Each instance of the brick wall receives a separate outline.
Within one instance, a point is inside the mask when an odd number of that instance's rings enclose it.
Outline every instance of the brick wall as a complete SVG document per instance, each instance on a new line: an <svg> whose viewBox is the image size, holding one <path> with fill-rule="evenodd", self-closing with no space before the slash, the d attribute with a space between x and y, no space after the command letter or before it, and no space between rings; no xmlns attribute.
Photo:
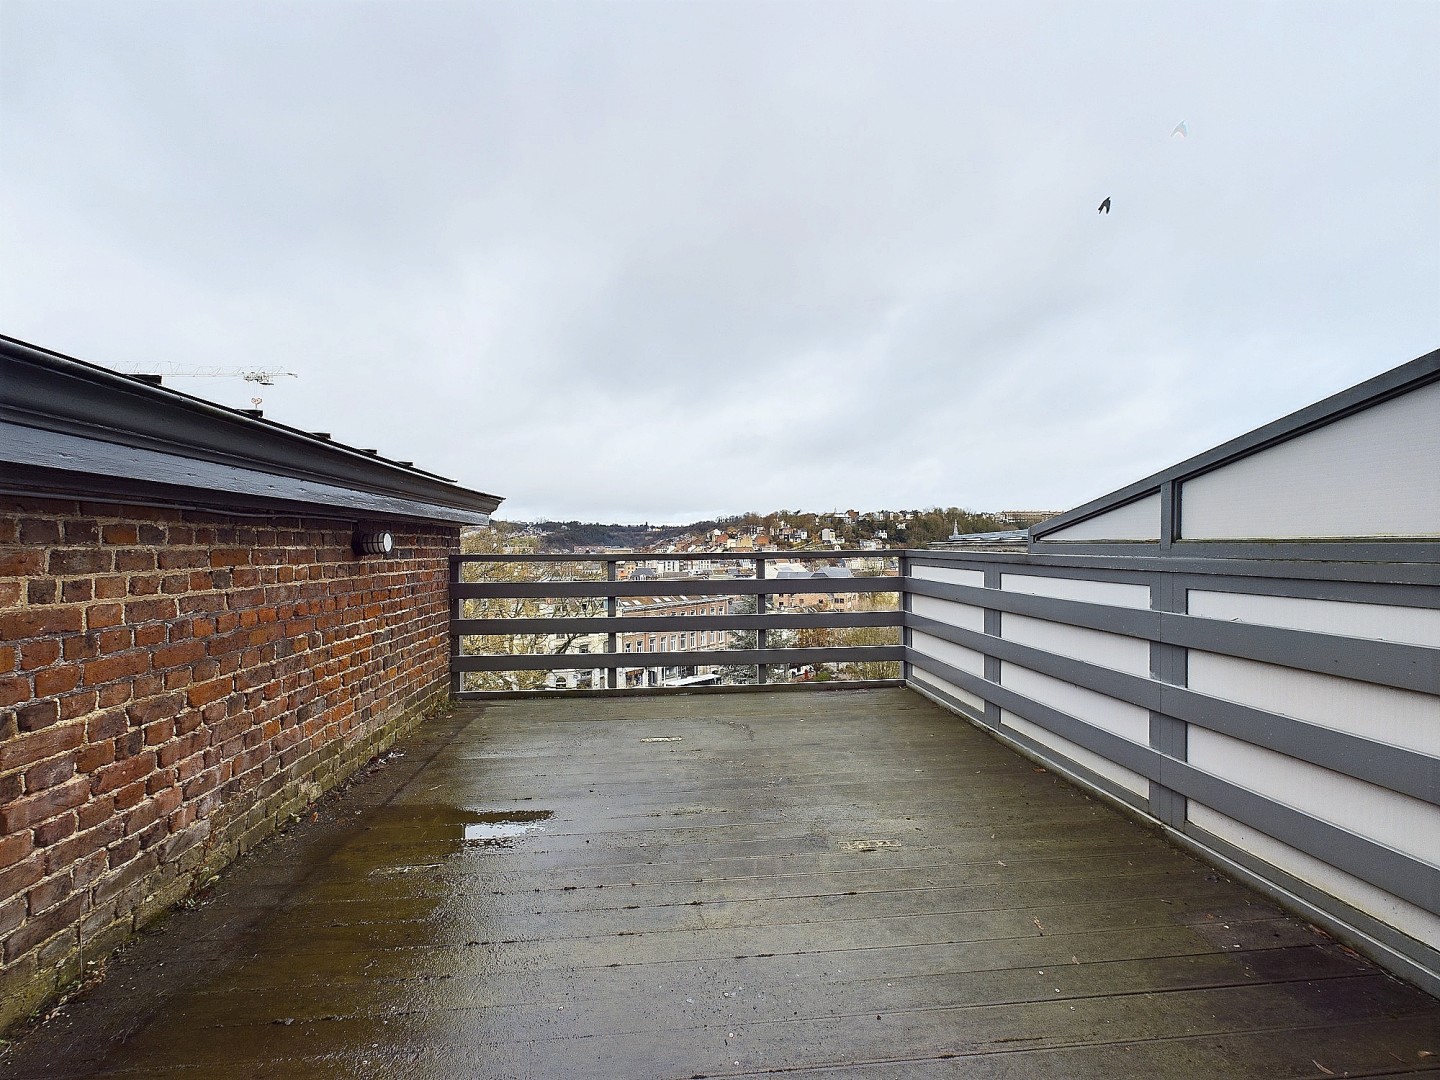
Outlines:
<svg viewBox="0 0 1440 1080"><path fill-rule="evenodd" d="M350 524L296 519L243 519L193 512L0 497L0 1030L75 978L84 962L102 956L347 774L444 701L447 693L447 556L459 548L456 528L399 526L393 558L353 556Z"/></svg>

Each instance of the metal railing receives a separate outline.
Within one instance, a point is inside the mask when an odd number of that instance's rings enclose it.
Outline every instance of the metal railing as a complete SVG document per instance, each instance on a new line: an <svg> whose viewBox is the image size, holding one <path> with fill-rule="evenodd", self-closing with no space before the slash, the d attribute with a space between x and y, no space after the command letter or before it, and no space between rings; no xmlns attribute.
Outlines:
<svg viewBox="0 0 1440 1080"><path fill-rule="evenodd" d="M904 572L904 555L893 551L801 550L737 555L708 553L463 554L451 557L451 690L457 696L557 689L555 675L568 672L582 689L620 691L668 685L695 687L704 677L692 673L710 668L716 683L822 682L847 686L900 685L902 673L900 582ZM868 563L859 576L775 577L776 564L853 563ZM656 566L726 564L730 575L661 575ZM551 569L570 568L559 577Z"/></svg>

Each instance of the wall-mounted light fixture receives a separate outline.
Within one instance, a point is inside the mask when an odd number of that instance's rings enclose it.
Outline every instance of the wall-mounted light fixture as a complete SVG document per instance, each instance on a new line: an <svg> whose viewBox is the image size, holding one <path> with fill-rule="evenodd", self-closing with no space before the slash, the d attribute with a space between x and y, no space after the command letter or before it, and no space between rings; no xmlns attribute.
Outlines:
<svg viewBox="0 0 1440 1080"><path fill-rule="evenodd" d="M394 551L394 536L389 530L373 530L357 529L352 540L352 549L357 556L374 555L388 556Z"/></svg>

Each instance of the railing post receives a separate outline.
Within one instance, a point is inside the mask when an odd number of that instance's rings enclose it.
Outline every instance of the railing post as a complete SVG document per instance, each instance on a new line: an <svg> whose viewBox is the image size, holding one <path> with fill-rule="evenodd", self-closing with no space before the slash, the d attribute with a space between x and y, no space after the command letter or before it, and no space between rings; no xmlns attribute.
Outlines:
<svg viewBox="0 0 1440 1080"><path fill-rule="evenodd" d="M607 582L615 582L618 578L618 559L606 559ZM606 596L606 612L607 618L614 619L617 614L617 599L614 595ZM616 688L618 669L612 666L606 669L606 687L612 690ZM613 656L617 651L617 635L612 631L607 636L607 652Z"/></svg>
<svg viewBox="0 0 1440 1080"><path fill-rule="evenodd" d="M450 644L450 660L452 669L449 673L450 694L453 696L463 690L463 672L454 669L453 664L454 660L461 655L461 645L462 641L457 625L462 613L461 608L462 602L458 595L456 586L460 583L462 563L456 555L450 557L449 590Z"/></svg>
<svg viewBox="0 0 1440 1080"><path fill-rule="evenodd" d="M912 642L912 631L905 623L905 615L910 611L911 597L907 587L909 568L909 560L903 548L897 555L897 575L898 593L897 597L901 626L901 644L904 651L900 666L900 674L902 683L909 685L911 674L911 666L908 658Z"/></svg>
<svg viewBox="0 0 1440 1080"><path fill-rule="evenodd" d="M756 684L764 684L768 682L768 666L762 662L756 665ZM754 560L756 581L764 580L765 572L765 559L757 556ZM764 615L767 607L765 593L758 593L756 597L756 615ZM767 634L765 628L758 628L757 633L757 649L764 650L767 646Z"/></svg>

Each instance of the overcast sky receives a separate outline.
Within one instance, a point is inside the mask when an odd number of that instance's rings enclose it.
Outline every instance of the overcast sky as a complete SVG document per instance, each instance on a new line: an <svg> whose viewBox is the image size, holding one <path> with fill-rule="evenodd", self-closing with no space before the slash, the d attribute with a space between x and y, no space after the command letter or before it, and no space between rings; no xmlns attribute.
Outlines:
<svg viewBox="0 0 1440 1080"><path fill-rule="evenodd" d="M256 2L0 1L0 329L104 366L290 370L299 376L264 388L230 378L170 383L237 407L260 395L267 417L396 456L506 498L499 517L673 522L754 509L1069 508L1440 346L1440 3L720 3Z"/></svg>

